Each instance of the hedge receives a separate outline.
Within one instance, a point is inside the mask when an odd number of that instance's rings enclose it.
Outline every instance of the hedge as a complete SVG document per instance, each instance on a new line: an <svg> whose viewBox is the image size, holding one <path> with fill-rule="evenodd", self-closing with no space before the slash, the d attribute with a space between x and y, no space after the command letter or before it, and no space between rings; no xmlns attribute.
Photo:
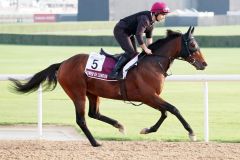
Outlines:
<svg viewBox="0 0 240 160"><path fill-rule="evenodd" d="M118 46L117 42L113 36L81 36L53 35L39 35L19 34L0 34L0 44L7 44L28 45L55 45L76 46ZM196 39L201 47L240 47L240 36L195 36ZM163 38L157 36L153 38L155 39L154 40L161 38Z"/></svg>

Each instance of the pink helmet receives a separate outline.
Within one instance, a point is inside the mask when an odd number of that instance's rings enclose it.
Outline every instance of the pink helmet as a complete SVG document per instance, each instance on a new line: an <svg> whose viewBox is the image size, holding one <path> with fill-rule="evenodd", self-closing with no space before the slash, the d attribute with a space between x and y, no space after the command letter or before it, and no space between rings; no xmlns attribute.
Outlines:
<svg viewBox="0 0 240 160"><path fill-rule="evenodd" d="M167 5L163 2L156 2L152 5L151 10L151 12L156 13L162 13L166 14L170 12L170 10Z"/></svg>

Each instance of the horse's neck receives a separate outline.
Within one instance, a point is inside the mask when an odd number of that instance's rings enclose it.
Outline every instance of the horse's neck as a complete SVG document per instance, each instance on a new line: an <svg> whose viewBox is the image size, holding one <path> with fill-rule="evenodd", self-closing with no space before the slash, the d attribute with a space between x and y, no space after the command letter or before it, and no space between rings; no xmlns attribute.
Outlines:
<svg viewBox="0 0 240 160"><path fill-rule="evenodd" d="M168 72L166 71L170 68L170 64L174 61L170 58L172 57L159 57L159 58L158 62L160 66L164 69L165 72Z"/></svg>
<svg viewBox="0 0 240 160"><path fill-rule="evenodd" d="M153 56L154 55L159 58L156 58L157 63L160 63L166 72L168 70L171 64L174 60L176 58L180 48L179 45L181 45L177 42L179 42L179 39L177 38L173 40L172 40L167 44L165 45L153 52Z"/></svg>
<svg viewBox="0 0 240 160"><path fill-rule="evenodd" d="M181 43L179 43L179 40L182 40L179 38L175 38L177 39L174 39L168 42L168 43L156 50L155 50L153 54L156 55L164 57L168 57L168 58L173 60L178 57L178 51L179 53Z"/></svg>
<svg viewBox="0 0 240 160"><path fill-rule="evenodd" d="M146 62L151 64L151 66L156 67L156 68L161 70L163 73L164 74L166 73L169 68L171 63L172 63L172 60L168 57L164 56L156 55L153 54L146 58Z"/></svg>

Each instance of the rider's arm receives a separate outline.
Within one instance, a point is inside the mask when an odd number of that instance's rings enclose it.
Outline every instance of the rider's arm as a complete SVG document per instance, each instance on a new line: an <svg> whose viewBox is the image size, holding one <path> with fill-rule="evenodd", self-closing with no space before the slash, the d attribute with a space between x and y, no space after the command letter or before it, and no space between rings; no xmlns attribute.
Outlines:
<svg viewBox="0 0 240 160"><path fill-rule="evenodd" d="M152 38L147 38L146 40L146 44L148 47L151 43L152 44L153 41Z"/></svg>
<svg viewBox="0 0 240 160"><path fill-rule="evenodd" d="M135 35L138 42L138 43L143 50L148 54L151 54L151 50L147 48L147 47L143 40L143 34L147 27L147 25L148 27L150 23L147 16L141 16L138 21L139 21L137 28L136 33Z"/></svg>
<svg viewBox="0 0 240 160"><path fill-rule="evenodd" d="M146 34L146 44L148 47L151 43L152 44L153 41L152 36L153 28L153 24L147 28L145 32Z"/></svg>

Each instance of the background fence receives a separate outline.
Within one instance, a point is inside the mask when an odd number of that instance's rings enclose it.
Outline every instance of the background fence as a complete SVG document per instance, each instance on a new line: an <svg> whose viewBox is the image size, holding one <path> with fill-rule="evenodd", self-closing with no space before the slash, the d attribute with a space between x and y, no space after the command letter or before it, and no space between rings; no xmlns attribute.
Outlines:
<svg viewBox="0 0 240 160"><path fill-rule="evenodd" d="M208 112L208 106L209 108L208 99L208 82L213 81L213 82L226 81L240 81L240 75L174 75L166 78L166 80L170 82L172 81L187 82L185 81L194 82L201 82L203 83L204 105L204 141L207 142L209 141L209 126L208 117L209 119ZM39 86L38 95L38 135L41 136L42 136L42 89L41 85ZM0 75L0 81L6 81L10 78L14 78L19 80L23 80L27 79L31 77L31 75L17 74L4 74Z"/></svg>

